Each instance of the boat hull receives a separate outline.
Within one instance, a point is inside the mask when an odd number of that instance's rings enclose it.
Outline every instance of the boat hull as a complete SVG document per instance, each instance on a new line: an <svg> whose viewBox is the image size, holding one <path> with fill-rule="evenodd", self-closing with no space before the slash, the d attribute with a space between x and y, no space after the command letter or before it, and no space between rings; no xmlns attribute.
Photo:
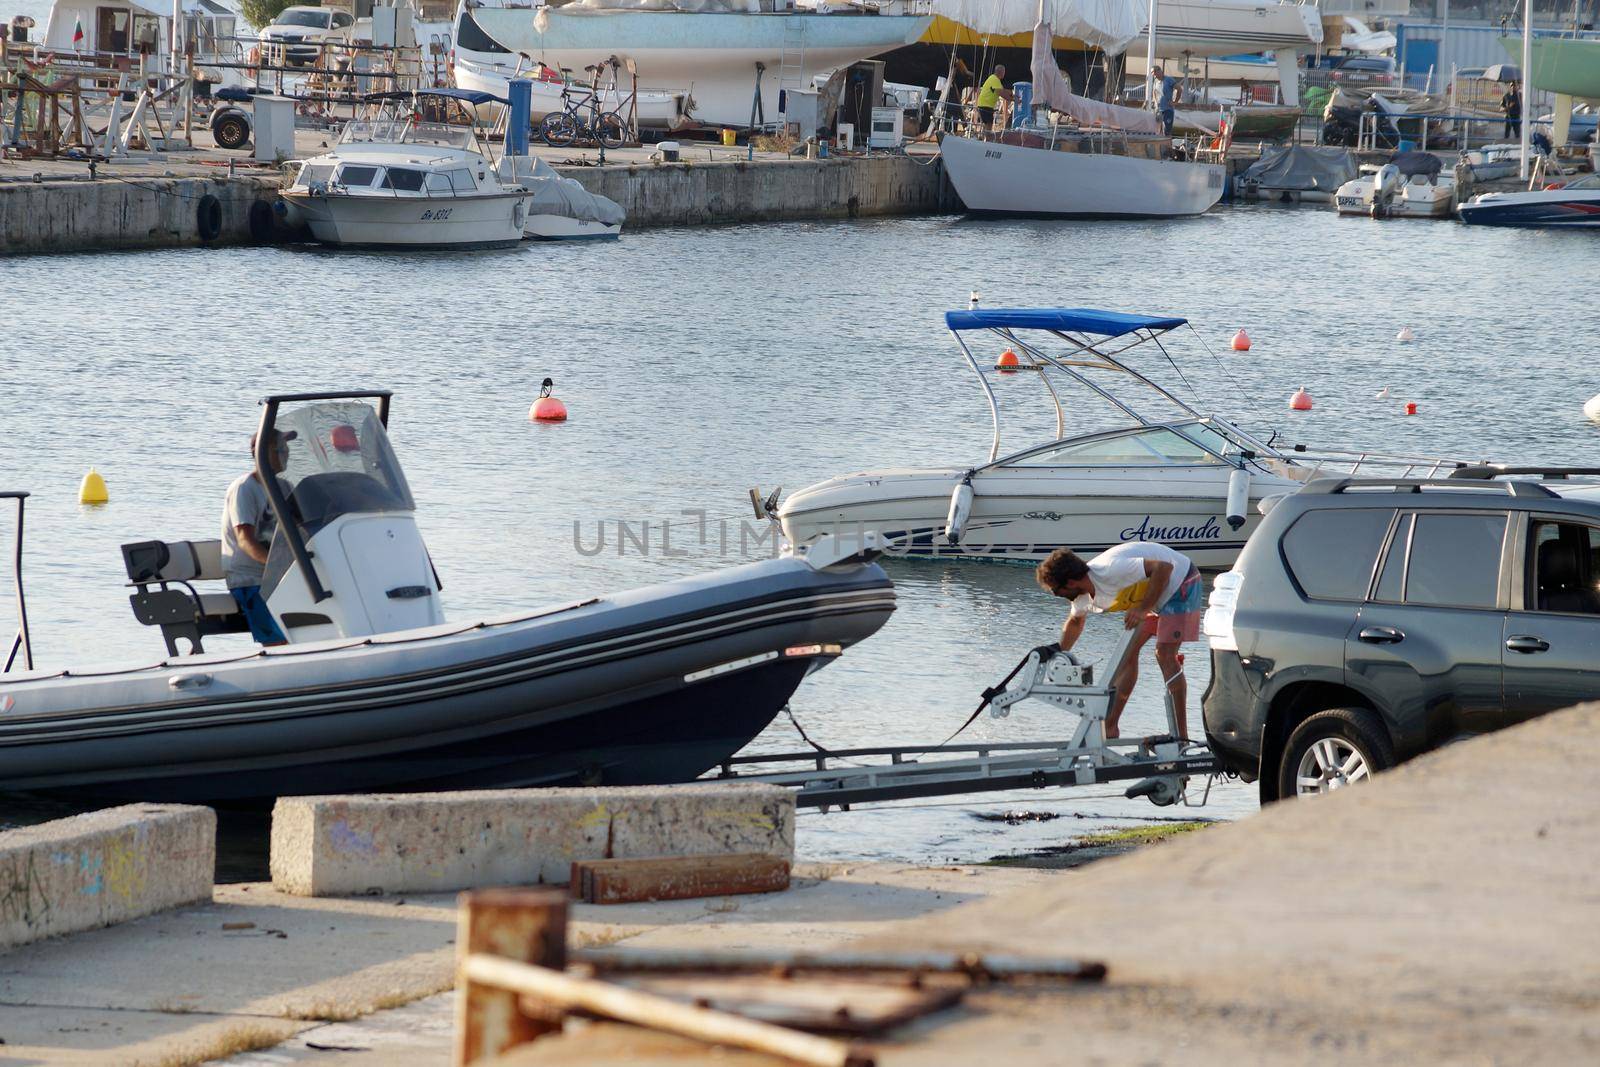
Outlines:
<svg viewBox="0 0 1600 1067"><path fill-rule="evenodd" d="M984 141L952 135L941 140L941 153L947 173L969 212L978 214L1081 218L1137 218L1190 216L1204 213L1219 201L1224 188L1224 168L1214 165L1113 155L1069 152Z"/></svg>
<svg viewBox="0 0 1600 1067"><path fill-rule="evenodd" d="M610 225L597 221L572 218L568 216L532 213L528 217L524 226L524 236L538 240L602 240L619 238L622 227L620 223Z"/></svg>
<svg viewBox="0 0 1600 1067"><path fill-rule="evenodd" d="M5 691L13 706L0 725L0 789L82 797L185 801L252 801L305 793L675 782L693 779L749 742L773 719L811 667L878 630L893 609L893 588L877 565L852 564L818 571L789 557L527 616L245 655L185 657L139 671L18 677Z"/></svg>
<svg viewBox="0 0 1600 1067"><path fill-rule="evenodd" d="M635 62L640 84L689 93L696 104L690 117L703 123L744 126L750 122L756 84L756 63L763 64L767 72L760 82L764 116L769 123L778 117L779 72L786 54L791 60L787 75L808 89L813 77L919 40L932 20L923 16L826 15L786 13L704 13L546 8L547 28L539 33L532 9L477 7L470 12L480 29L511 54L468 52L457 43L457 54L479 65L514 59L520 51L551 67L576 72L614 56Z"/></svg>
<svg viewBox="0 0 1600 1067"><path fill-rule="evenodd" d="M459 248L509 247L520 243L527 208L528 196L515 193L453 198L326 194L285 191L282 196L319 242L332 245L364 247Z"/></svg>
<svg viewBox="0 0 1600 1067"><path fill-rule="evenodd" d="M1529 72L1532 88L1600 102L1600 38L1551 37L1535 35L1530 44L1532 62ZM1504 50L1514 62L1521 64L1523 43L1521 35L1499 38Z"/></svg>
<svg viewBox="0 0 1600 1067"><path fill-rule="evenodd" d="M1575 229L1600 228L1600 193L1591 192L1581 197L1552 190L1517 193L1484 194L1461 206L1458 213L1462 221L1474 225L1509 227L1541 227Z"/></svg>

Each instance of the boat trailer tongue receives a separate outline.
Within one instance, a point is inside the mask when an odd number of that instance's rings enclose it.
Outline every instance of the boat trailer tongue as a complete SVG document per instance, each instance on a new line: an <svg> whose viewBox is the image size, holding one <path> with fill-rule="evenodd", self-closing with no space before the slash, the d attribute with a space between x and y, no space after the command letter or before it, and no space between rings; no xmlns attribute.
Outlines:
<svg viewBox="0 0 1600 1067"><path fill-rule="evenodd" d="M978 709L952 736L939 744L829 750L805 738L813 752L730 757L711 780L744 779L791 786L801 807L849 809L852 804L1030 788L1063 787L1129 782L1125 797L1145 797L1158 806L1205 804L1214 777L1225 772L1219 759L1203 744L1179 738L1170 694L1166 697L1167 733L1139 738L1105 738L1105 721L1116 695L1113 683L1098 684L1096 667L1052 645L1032 649L1004 680L984 691ZM1007 718L1014 706L1031 699L1078 719L1070 740L952 744L985 710L995 719ZM1133 630L1127 630L1107 663L1106 678L1114 680L1124 659L1132 652ZM1190 777L1209 775L1203 795L1194 800L1187 791ZM809 763L810 770L764 770L786 763ZM854 762L888 758L888 763Z"/></svg>

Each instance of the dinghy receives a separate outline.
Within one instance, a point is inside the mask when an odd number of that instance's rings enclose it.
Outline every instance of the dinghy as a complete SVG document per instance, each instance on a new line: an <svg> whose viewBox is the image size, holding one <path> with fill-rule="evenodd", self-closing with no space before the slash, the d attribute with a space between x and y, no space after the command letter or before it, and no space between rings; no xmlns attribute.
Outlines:
<svg viewBox="0 0 1600 1067"><path fill-rule="evenodd" d="M447 622L438 600L442 587L416 523L413 497L387 437L389 392L284 394L264 399L255 468L278 523L260 589L288 644L208 653L205 638L246 629L230 594L203 587L223 577L218 541L140 541L122 547L137 619L162 629L169 656L144 667L34 670L24 608L11 660L24 671L0 675L0 789L65 795L196 802L252 801L293 794L585 784L666 783L691 780L743 747L769 724L806 676L882 626L895 606L892 585L874 561L876 544L822 542L776 558L643 588L491 618ZM282 471L274 477L268 444L291 434ZM16 582L21 587L21 495L17 499Z"/></svg>

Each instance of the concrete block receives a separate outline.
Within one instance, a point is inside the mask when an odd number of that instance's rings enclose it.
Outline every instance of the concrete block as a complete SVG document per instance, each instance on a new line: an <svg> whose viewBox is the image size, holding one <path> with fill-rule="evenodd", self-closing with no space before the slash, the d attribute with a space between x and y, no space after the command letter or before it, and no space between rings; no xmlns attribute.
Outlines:
<svg viewBox="0 0 1600 1067"><path fill-rule="evenodd" d="M780 787L747 782L698 785L470 791L432 794L385 794L282 798L276 803L271 830L270 869L276 890L304 896L459 890L493 885L566 884L573 860L758 853L792 860L794 844L794 795Z"/></svg>
<svg viewBox="0 0 1600 1067"><path fill-rule="evenodd" d="M211 899L215 864L215 814L209 808L177 805L134 804L0 832L0 950L52 936L106 926L188 903Z"/></svg>

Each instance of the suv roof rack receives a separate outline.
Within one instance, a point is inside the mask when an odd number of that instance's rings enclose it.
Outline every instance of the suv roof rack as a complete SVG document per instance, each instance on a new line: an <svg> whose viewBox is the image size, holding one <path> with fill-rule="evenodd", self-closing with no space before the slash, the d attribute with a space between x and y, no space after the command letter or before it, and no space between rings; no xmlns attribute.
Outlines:
<svg viewBox="0 0 1600 1067"><path fill-rule="evenodd" d="M1500 464L1476 464L1453 471L1448 477L1452 479L1489 481L1502 476L1523 475L1532 475L1551 480L1564 480L1574 476L1600 476L1600 467L1515 466Z"/></svg>
<svg viewBox="0 0 1600 1067"><path fill-rule="evenodd" d="M1511 496L1526 497L1558 497L1556 493L1537 482L1521 481L1494 482L1486 475L1477 477L1474 485L1472 476L1463 477L1459 471L1444 478L1417 479L1359 478L1326 478L1311 480L1300 490L1300 494L1340 494L1351 488L1389 488L1418 494L1426 487L1456 490L1470 490L1502 488Z"/></svg>

